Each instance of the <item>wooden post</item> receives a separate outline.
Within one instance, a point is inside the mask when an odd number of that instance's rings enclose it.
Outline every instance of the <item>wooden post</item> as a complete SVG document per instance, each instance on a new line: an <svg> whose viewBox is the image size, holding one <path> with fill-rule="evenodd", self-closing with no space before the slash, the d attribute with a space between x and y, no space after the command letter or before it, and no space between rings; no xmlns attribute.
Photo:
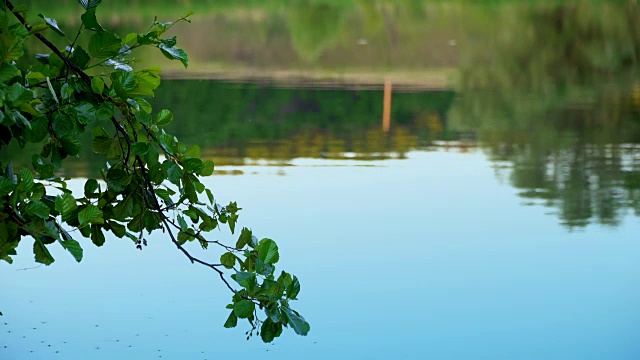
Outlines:
<svg viewBox="0 0 640 360"><path fill-rule="evenodd" d="M390 80L386 80L384 84L384 88L383 111L383 121L382 125L384 133L390 131L391 117L390 119L391 111L392 89L392 84Z"/></svg>

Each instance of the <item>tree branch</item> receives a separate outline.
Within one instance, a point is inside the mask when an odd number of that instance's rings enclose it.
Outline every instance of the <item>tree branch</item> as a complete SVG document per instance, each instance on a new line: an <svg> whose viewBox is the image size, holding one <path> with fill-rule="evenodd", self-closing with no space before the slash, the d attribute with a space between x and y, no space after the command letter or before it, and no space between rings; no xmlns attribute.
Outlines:
<svg viewBox="0 0 640 360"><path fill-rule="evenodd" d="M160 205L151 181L148 176L147 170L139 156L135 157L144 180L146 190L151 193L153 202L151 205L158 214L172 241L177 247L191 262L200 264L210 268L217 272L220 278L224 283L234 294L237 292L230 284L224 276L223 270L216 268L222 264L209 263L193 256L180 244L173 233L170 228L169 219L167 218ZM34 35L46 46L64 62L66 66L82 79L87 85L91 86L91 77L66 57L62 53L58 48L41 34L37 33ZM112 122L118 132L123 135L127 143L129 150L133 142L130 136L118 121L112 116ZM5 0L7 7L29 32L32 28L21 14L14 12L14 6L9 0ZM116 101L108 97L103 101L108 101L118 106Z"/></svg>
<svg viewBox="0 0 640 360"><path fill-rule="evenodd" d="M79 76L84 81L89 85L91 84L91 78L88 74L84 73L81 69L63 55L61 51L52 43L41 34L36 32L35 37L37 38L46 46L58 56L62 59L65 64ZM23 26L29 31L33 28L28 24L25 18L19 13L14 11L14 5L8 0L4 0L8 8Z"/></svg>

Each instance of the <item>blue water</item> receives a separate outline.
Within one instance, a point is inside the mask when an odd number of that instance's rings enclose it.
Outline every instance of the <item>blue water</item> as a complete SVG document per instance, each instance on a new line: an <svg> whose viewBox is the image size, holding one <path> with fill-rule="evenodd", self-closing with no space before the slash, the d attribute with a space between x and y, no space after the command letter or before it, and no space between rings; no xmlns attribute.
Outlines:
<svg viewBox="0 0 640 360"><path fill-rule="evenodd" d="M0 359L218 359L232 355L282 359L640 359L640 345L636 335L640 329L640 250L638 217L626 216L618 227L591 226L571 232L544 206L524 206L513 188L499 181L484 154L476 151L463 154L437 151L408 153L408 159L368 162L295 159L293 167L260 166L244 167L245 176L214 176L207 181L222 202L234 199L243 207L240 224L252 227L256 235L278 240L281 257L279 266L299 276L303 287L296 306L312 325L309 337L299 337L289 330L272 344L263 344L257 337L247 341L243 336L249 325L230 330L223 328L230 296L210 270L191 264L160 234L153 235L144 251L137 251L129 240L112 239L99 249L84 240L85 258L80 265L61 249L52 249L57 261L52 266L18 270L34 266L29 241L23 241L15 265L0 264L0 310L6 314L0 318ZM219 239L231 239L225 232L219 232ZM83 182L73 181L78 190Z"/></svg>

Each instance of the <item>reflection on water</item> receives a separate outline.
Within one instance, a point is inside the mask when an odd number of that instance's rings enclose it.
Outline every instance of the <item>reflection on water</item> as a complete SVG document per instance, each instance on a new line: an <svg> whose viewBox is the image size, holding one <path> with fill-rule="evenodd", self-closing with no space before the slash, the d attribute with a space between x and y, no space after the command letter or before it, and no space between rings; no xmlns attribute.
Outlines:
<svg viewBox="0 0 640 360"><path fill-rule="evenodd" d="M166 104L173 109L177 119L168 130L187 144L201 144L204 158L214 160L218 175L252 174L242 169L248 165L268 165L278 167L277 173L282 175L301 158L368 161L405 158L408 152L442 150L464 152L481 147L494 165L496 175L518 189L524 202L552 207L562 223L570 227L581 227L593 222L615 226L628 209L640 214L640 110L637 85L607 85L589 87L589 95L564 97L558 93L552 105L539 106L537 111L520 109L544 98L493 91L463 92L457 95L450 91L407 93L395 88L388 114L389 124L384 124L385 96L382 90L324 89L288 89L262 84L183 80L166 82L152 103L157 110ZM81 161L71 162L64 174L68 176L95 176L101 160L98 155L89 155ZM90 148L89 138L83 146ZM503 102L505 95L511 101Z"/></svg>
<svg viewBox="0 0 640 360"><path fill-rule="evenodd" d="M219 174L238 174L240 164L269 164L282 167L282 175L293 159L308 158L373 160L403 158L409 150L429 151L439 147L465 151L480 144L493 162L499 176L516 188L527 203L551 206L567 227L583 226L593 221L614 226L626 210L640 211L639 176L636 145L640 142L638 123L640 92L637 71L640 60L640 28L634 24L640 13L637 1L544 3L466 4L422 1L388 2L369 0L336 2L311 0L296 2L281 0L266 3L222 2L181 3L197 11L193 25L175 27L180 43L191 53L192 65L188 72L169 67L168 77L223 78L235 81L167 81L153 102L156 109L166 106L174 110L179 120L169 129L187 144L201 143L205 157L216 160ZM107 22L124 33L141 26L143 15L155 11L167 16L175 11L171 3L141 1L130 4L138 13L122 12L121 2L114 1L101 8ZM95 175L100 157L90 155L64 169L69 176ZM70 27L76 25L73 13L42 5ZM157 62L159 54L148 53L141 57ZM434 73L449 74L435 80Z"/></svg>
<svg viewBox="0 0 640 360"><path fill-rule="evenodd" d="M556 209L561 221L569 227L584 226L593 221L607 225L617 225L627 209L640 214L638 193L640 125L640 103L637 70L640 60L640 30L635 21L640 11L637 2L606 3L595 5L585 1L561 5L541 5L512 18L514 13L506 8L496 14L494 32L486 44L475 44L461 66L459 90L462 94L450 114L451 129L474 131L490 158L500 167L506 163L510 169L501 172L523 197ZM500 32L506 28L510 28L510 33Z"/></svg>
<svg viewBox="0 0 640 360"><path fill-rule="evenodd" d="M540 111L515 115L520 104L538 101L531 97L511 102L496 106L503 94L492 92L459 97L451 117L452 129L475 129L477 137L483 148L494 163L500 176L507 178L510 184L520 190L520 196L556 209L561 221L570 227L584 226L593 221L608 225L617 225L628 209L640 216L640 121L640 110L630 88L605 86L598 93L579 102L565 99Z"/></svg>
<svg viewBox="0 0 640 360"><path fill-rule="evenodd" d="M363 160L369 159L402 158L407 151L419 148L425 149L434 146L434 139L457 139L459 135L447 132L446 115L456 95L451 91L408 93L397 90L393 95L393 106L389 106L391 93L387 92L389 99L385 100L383 91L377 90L315 89L285 89L259 84L233 84L215 81L171 81L166 87L158 92L153 104L156 108L170 103L178 119L183 119L168 129L186 143L196 143L202 145L204 154L213 158L218 165L233 164L263 160L281 163L298 158L349 158ZM389 130L385 131L383 117L387 118Z"/></svg>

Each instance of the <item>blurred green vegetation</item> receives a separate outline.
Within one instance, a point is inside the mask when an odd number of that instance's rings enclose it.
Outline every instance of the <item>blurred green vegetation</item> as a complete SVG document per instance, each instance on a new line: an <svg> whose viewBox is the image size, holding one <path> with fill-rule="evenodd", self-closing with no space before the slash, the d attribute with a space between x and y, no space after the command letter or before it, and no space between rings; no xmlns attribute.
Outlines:
<svg viewBox="0 0 640 360"><path fill-rule="evenodd" d="M525 202L550 206L568 227L584 226L592 222L615 226L629 209L640 215L640 166L637 159L640 141L640 25L640 5L635 0L475 1L290 0L128 1L106 1L98 16L122 34L144 27L155 14L166 20L189 10L196 11L191 25L178 26L174 32L191 56L192 65L186 73L168 66L166 76L250 80L254 84L235 84L217 81L166 81L152 103L157 110L165 105L175 110L178 120L171 131L187 143L198 143L217 164L241 164L252 159L268 159L284 164L297 157L337 157L350 151L365 159L403 156L409 150L431 146L435 139L458 139L460 135L477 140L496 167L496 172L518 190ZM413 93L393 93L392 131L386 135L381 129L382 95L381 90L349 90L360 85L379 85L391 78L395 89L412 89ZM75 0L39 3L45 13L70 26L80 9ZM330 89L281 89L282 83L315 85L319 81L335 85ZM145 53L139 66L163 61ZM422 88L448 88L454 91L426 91Z"/></svg>
<svg viewBox="0 0 640 360"><path fill-rule="evenodd" d="M311 89L279 88L272 85L240 84L212 81L172 81L158 91L152 103L156 109L165 104L171 104L176 118L184 119L171 125L170 130L187 144L200 144L204 154L213 158L218 165L237 164L263 159L282 164L297 158L339 158L346 152L355 153L360 160L404 157L405 153L418 147L430 146L434 139L456 136L445 131L445 116L455 96L451 91L412 93L397 93L393 95L392 128L389 133L383 132L381 123L383 102L383 93L379 90Z"/></svg>
<svg viewBox="0 0 640 360"><path fill-rule="evenodd" d="M640 141L640 78L638 71L640 59L640 29L636 21L640 16L640 6L634 1L620 1L594 5L583 2L538 5L531 11L512 10L507 7L496 10L485 41L471 44L461 61L458 89L460 93L450 115L450 130L473 131L500 173L531 203L542 203L555 209L562 222L570 227L584 226L596 220L599 224L616 225L630 208L640 216L640 163L637 158Z"/></svg>
<svg viewBox="0 0 640 360"><path fill-rule="evenodd" d="M240 84L216 81L173 80L165 82L157 91L152 103L155 112L169 106L176 120L166 129L188 145L198 144L202 148L203 158L214 160L216 165L240 165L259 160L267 160L274 164L283 165L296 158L342 158L344 153L354 153L359 160L400 158L413 149L432 146L433 140L457 137L446 131L446 114L455 96L452 91L444 91L413 93L397 93L393 94L392 129L386 134L382 128L383 93L379 90L305 89L287 89L255 84ZM89 154L76 161L69 159L63 175L77 177L95 173L99 167L100 156L90 153L91 137L83 139L82 147ZM30 159L21 159L16 147L0 155L0 162L8 155L16 162L29 163Z"/></svg>

